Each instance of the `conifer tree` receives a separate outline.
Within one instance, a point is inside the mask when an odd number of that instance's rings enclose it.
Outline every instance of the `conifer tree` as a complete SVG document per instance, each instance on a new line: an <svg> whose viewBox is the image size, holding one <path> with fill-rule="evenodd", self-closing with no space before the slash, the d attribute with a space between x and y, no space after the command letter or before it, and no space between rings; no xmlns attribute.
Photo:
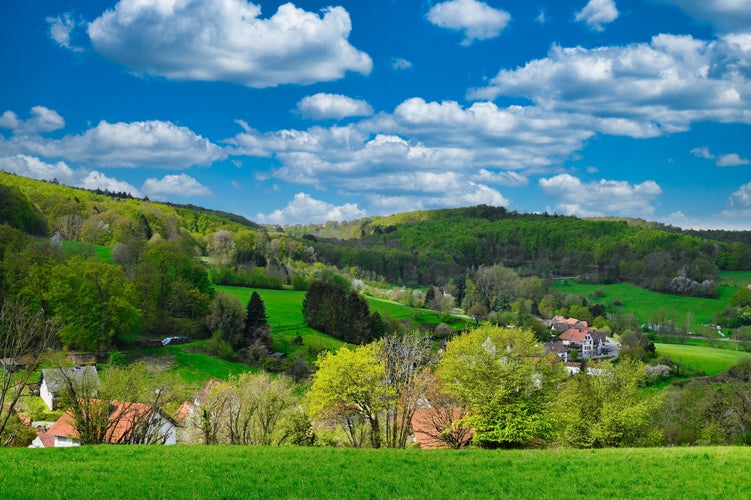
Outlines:
<svg viewBox="0 0 751 500"><path fill-rule="evenodd" d="M264 303L258 292L254 291L248 303L245 321L245 338L248 345L250 345L257 341L259 341L267 347L271 348L271 338Z"/></svg>

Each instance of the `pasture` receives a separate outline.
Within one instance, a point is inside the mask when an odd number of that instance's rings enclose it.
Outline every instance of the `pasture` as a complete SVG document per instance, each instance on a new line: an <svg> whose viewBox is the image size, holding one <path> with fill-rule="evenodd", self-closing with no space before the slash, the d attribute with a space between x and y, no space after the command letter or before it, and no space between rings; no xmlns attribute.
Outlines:
<svg viewBox="0 0 751 500"><path fill-rule="evenodd" d="M743 356L749 356L747 352L699 346L655 343L658 355L665 355L671 358L673 361L680 362L684 368L691 372L702 372L708 375L716 375L727 370L728 367L736 362Z"/></svg>
<svg viewBox="0 0 751 500"><path fill-rule="evenodd" d="M62 498L83 495L90 498L477 498L604 498L610 499L657 498L751 498L751 448L670 448L582 450L560 449L536 450L392 450L280 447L186 446L169 447L151 446L98 446L50 449L0 449L0 460L3 464L0 486L4 498Z"/></svg>
<svg viewBox="0 0 751 500"><path fill-rule="evenodd" d="M702 326L713 322L714 316L729 305L730 297L737 291L737 287L727 284L720 286L718 298L706 298L690 297L657 293L626 283L605 285L601 284L585 284L557 281L554 288L562 293L586 296L590 303L604 304L610 314L619 312L634 313L641 322L648 322L662 313L668 318L672 317L680 324L690 323L693 331L701 330ZM615 300L620 301L624 306L612 306ZM604 295L600 297L595 297L596 291L603 291Z"/></svg>

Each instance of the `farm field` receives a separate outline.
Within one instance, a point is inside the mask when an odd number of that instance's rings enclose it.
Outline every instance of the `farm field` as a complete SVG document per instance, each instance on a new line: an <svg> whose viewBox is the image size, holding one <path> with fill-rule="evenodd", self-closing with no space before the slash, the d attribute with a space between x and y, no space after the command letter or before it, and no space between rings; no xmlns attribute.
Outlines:
<svg viewBox="0 0 751 500"><path fill-rule="evenodd" d="M621 311L632 312L643 322L647 322L659 311L675 315L676 320L685 323L690 314L692 321L692 329L697 330L701 325L712 323L714 316L728 305L730 298L737 290L736 286L723 285L719 289L719 295L717 299L690 297L657 293L626 283L606 285L598 284L578 284L569 282L565 284L559 281L555 285L556 289L563 293L577 294L586 296L590 302L605 304L609 312ZM604 290L605 296L597 298L590 298L596 290ZM623 307L613 307L612 302L616 299L623 303Z"/></svg>
<svg viewBox="0 0 751 500"><path fill-rule="evenodd" d="M743 356L749 356L747 352L699 346L655 343L658 355L665 355L676 361L680 360L683 365L691 371L699 371L703 372L707 375L715 375L721 373Z"/></svg>
<svg viewBox="0 0 751 500"><path fill-rule="evenodd" d="M89 447L52 449L1 449L0 460L3 464L0 486L4 498L59 498L82 493L92 498L526 498L749 498L751 494L751 448L724 447L575 450L439 450L429 451L279 447L175 446L93 446ZM46 481L30 481L30 471Z"/></svg>

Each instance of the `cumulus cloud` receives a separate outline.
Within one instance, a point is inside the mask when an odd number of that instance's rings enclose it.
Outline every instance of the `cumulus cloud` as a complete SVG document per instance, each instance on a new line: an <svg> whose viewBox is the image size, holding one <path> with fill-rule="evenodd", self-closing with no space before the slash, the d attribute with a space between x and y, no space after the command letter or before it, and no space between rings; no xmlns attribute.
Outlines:
<svg viewBox="0 0 751 500"><path fill-rule="evenodd" d="M0 170L35 179L49 181L54 179L63 184L93 190L100 189L115 192L125 192L135 197L142 197L141 192L130 184L107 176L97 171L88 171L84 169L73 169L64 162L49 163L33 156L19 154L11 157L0 157Z"/></svg>
<svg viewBox="0 0 751 500"><path fill-rule="evenodd" d="M600 216L610 214L616 215L649 216L654 213L653 201L663 192L658 184L650 180L634 185L624 181L602 180L595 182L584 183L578 178L565 173L549 178L543 178L539 179L539 185L543 192L556 202L555 210L561 213L586 217Z"/></svg>
<svg viewBox="0 0 751 500"><path fill-rule="evenodd" d="M67 184L71 183L74 179L74 171L65 163L61 161L54 163L48 163L36 157L23 154L17 154L17 155L5 157L0 157L0 168L4 171L31 178L41 180L51 180L56 179L61 182Z"/></svg>
<svg viewBox="0 0 751 500"><path fill-rule="evenodd" d="M318 93L303 98L297 104L297 110L304 118L321 119L333 119L340 120L347 117L368 116L373 115L373 109L366 101L337 94Z"/></svg>
<svg viewBox="0 0 751 500"><path fill-rule="evenodd" d="M111 123L102 120L97 126L77 135L69 135L59 139L47 139L40 136L15 136L5 143L5 149L12 149L17 152L50 158L61 158L67 161L95 165L99 167L131 167L186 168L196 165L208 165L227 156L223 149L185 127L181 127L169 122L159 121L125 122ZM54 111L46 110L48 115L43 122L47 124L47 130L59 126L50 116L62 119ZM19 126L23 130L30 129L39 130L43 127L39 123L29 124L34 119ZM13 130L18 134L18 128Z"/></svg>
<svg viewBox="0 0 751 500"><path fill-rule="evenodd" d="M65 120L55 111L42 106L35 106L31 108L31 117L27 120L22 120L11 110L5 111L0 117L0 128L10 129L17 135L26 135L50 132L61 129L65 126Z"/></svg>
<svg viewBox="0 0 751 500"><path fill-rule="evenodd" d="M747 165L751 162L748 159L740 157L737 153L731 153L729 154L721 155L718 157L716 162L717 166L723 167L734 166Z"/></svg>
<svg viewBox="0 0 751 500"><path fill-rule="evenodd" d="M596 31L604 31L604 25L611 23L617 18L619 13L616 7L614 0L589 0L586 6L580 11L576 13L575 20L586 24Z"/></svg>
<svg viewBox="0 0 751 500"><path fill-rule="evenodd" d="M663 2L676 5L696 19L707 22L719 30L727 32L736 30L747 31L751 25L751 2L743 0L718 0L708 1L686 0L663 0Z"/></svg>
<svg viewBox="0 0 751 500"><path fill-rule="evenodd" d="M124 192L128 193L132 196L140 198L142 197L140 191L128 183L109 177L104 174L94 170L88 173L77 185L85 189L94 190L99 189L112 192Z"/></svg>
<svg viewBox="0 0 751 500"><path fill-rule="evenodd" d="M751 182L743 185L730 196L729 201L730 206L735 207L742 208L751 209Z"/></svg>
<svg viewBox="0 0 751 500"><path fill-rule="evenodd" d="M711 160L715 160L715 164L720 167L736 166L745 165L751 163L748 159L742 157L736 153L733 153L718 155L713 154L708 147L698 147L693 149L689 152L696 157Z"/></svg>
<svg viewBox="0 0 751 500"><path fill-rule="evenodd" d="M165 200L175 197L212 196L211 190L201 184L194 178L185 174L178 175L166 175L162 179L148 178L144 183L142 187L143 192L148 196L156 200Z"/></svg>
<svg viewBox="0 0 751 500"><path fill-rule="evenodd" d="M94 50L106 58L129 67L134 73L156 75L175 80L223 81L257 88L272 87L284 84L306 84L341 79L348 70L368 75L373 67L371 58L351 45L348 40L352 27L349 14L343 7L329 7L322 10L322 15L305 11L289 3L282 4L270 18L262 18L260 6L245 0L158 0L147 2L136 0L120 0L114 8L106 11L88 25L87 32Z"/></svg>
<svg viewBox="0 0 751 500"><path fill-rule="evenodd" d="M433 24L442 28L463 32L465 37L461 44L467 46L476 41L496 38L507 25L510 19L508 12L490 7L488 4L474 0L451 0L435 4L427 13L427 19Z"/></svg>
<svg viewBox="0 0 751 500"><path fill-rule="evenodd" d="M260 223L275 224L318 223L329 221L339 221L359 219L366 216L366 212L362 210L355 204L349 203L338 206L313 198L308 194L300 192L292 199L285 208L276 210L269 214L258 213L256 217Z"/></svg>
<svg viewBox="0 0 751 500"><path fill-rule="evenodd" d="M46 20L50 27L50 37L60 46L80 53L83 49L79 47L72 45L71 40L71 33L78 26L71 13L66 13L55 17L47 17Z"/></svg>
<svg viewBox="0 0 751 500"><path fill-rule="evenodd" d="M751 76L747 62L751 54L751 37L729 36L714 42L699 41L690 36L658 35L651 42L591 49L552 47L546 58L531 61L522 67L511 70L502 69L491 81L489 86L471 91L469 97L475 99L493 99L501 95L526 97L542 110L576 114L589 119L592 130L606 134L636 137L651 137L687 130L695 121L713 121L729 123L751 123Z"/></svg>

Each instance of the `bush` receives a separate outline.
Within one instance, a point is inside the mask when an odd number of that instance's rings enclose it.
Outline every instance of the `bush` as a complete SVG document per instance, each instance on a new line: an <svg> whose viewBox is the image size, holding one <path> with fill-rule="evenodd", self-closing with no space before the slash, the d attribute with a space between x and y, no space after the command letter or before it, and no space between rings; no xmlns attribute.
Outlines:
<svg viewBox="0 0 751 500"><path fill-rule="evenodd" d="M221 331L217 331L212 336L205 344L205 349L211 354L224 359L232 359L236 357L229 343L223 339L223 335Z"/></svg>

